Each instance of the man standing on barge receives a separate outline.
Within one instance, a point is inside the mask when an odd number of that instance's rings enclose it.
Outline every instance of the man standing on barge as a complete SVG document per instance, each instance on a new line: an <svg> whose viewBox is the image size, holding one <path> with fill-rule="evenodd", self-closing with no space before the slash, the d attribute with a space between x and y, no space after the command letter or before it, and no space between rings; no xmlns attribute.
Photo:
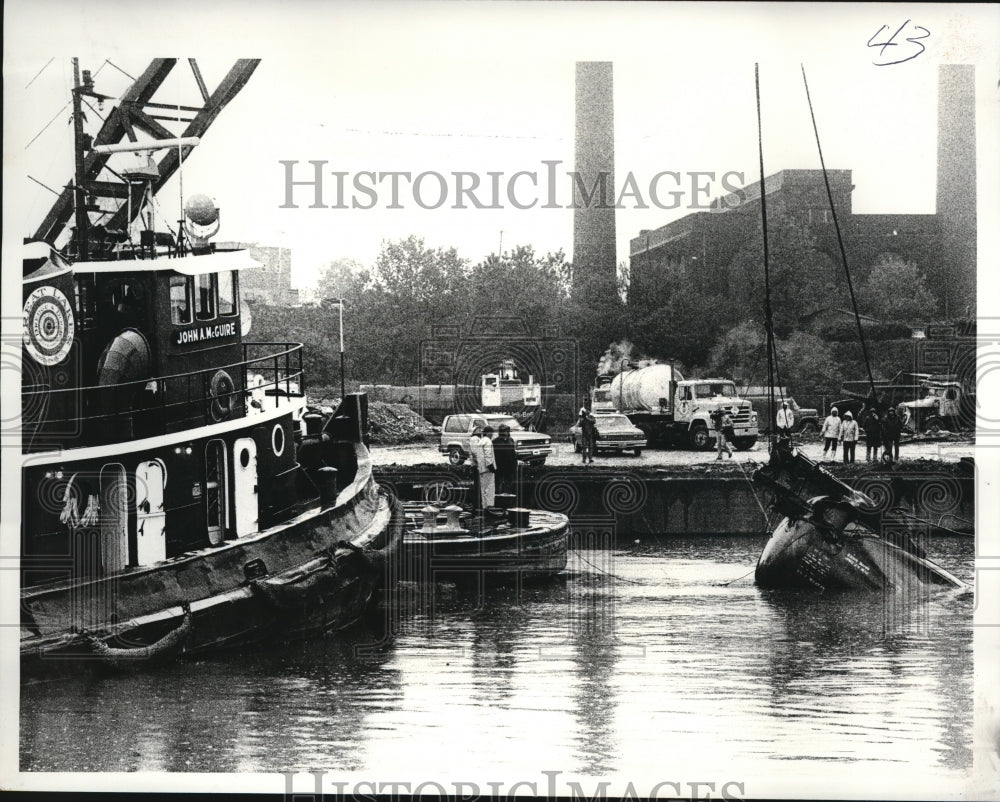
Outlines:
<svg viewBox="0 0 1000 802"><path fill-rule="evenodd" d="M495 505L495 481L496 465L492 438L493 428L486 425L482 430L482 437L472 441L472 447L478 474L480 509L484 510Z"/></svg>

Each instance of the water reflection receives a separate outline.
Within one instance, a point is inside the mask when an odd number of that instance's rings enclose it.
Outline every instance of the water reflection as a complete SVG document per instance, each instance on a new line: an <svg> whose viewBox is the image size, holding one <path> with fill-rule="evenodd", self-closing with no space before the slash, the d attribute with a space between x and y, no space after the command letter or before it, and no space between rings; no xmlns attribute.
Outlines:
<svg viewBox="0 0 1000 802"><path fill-rule="evenodd" d="M807 722L812 736L802 742L798 757L821 756L832 759L908 762L922 754L926 760L958 768L968 766L971 760L972 700L972 627L957 623L972 610L970 596L950 590L935 590L929 598L907 601L897 594L815 593L791 591L760 591L760 597L768 614L766 629L769 716L777 722L776 729L791 738L801 722ZM857 752L863 743L867 753L860 759Z"/></svg>
<svg viewBox="0 0 1000 802"><path fill-rule="evenodd" d="M78 674L21 686L21 763L24 770L83 771L355 771L377 779L387 774L440 778L468 769L539 780L542 769L628 777L657 766L667 779L694 779L693 768L742 761L765 769L797 759L901 771L962 771L971 762L972 597L945 591L910 606L879 596L766 591L724 585L749 570L761 546L755 538L644 543L627 551L589 549L571 556L571 570L558 581L516 587L441 586L403 591L405 604L391 599L357 627L329 637L171 665L131 675ZM943 543L933 558L966 580L971 573L971 541Z"/></svg>
<svg viewBox="0 0 1000 802"><path fill-rule="evenodd" d="M579 767L574 769L585 775L604 776L615 770L619 748L615 728L618 648L615 611L617 582L614 573L614 550L586 550L584 567L592 570L580 572L575 579L568 619L576 684L573 701Z"/></svg>

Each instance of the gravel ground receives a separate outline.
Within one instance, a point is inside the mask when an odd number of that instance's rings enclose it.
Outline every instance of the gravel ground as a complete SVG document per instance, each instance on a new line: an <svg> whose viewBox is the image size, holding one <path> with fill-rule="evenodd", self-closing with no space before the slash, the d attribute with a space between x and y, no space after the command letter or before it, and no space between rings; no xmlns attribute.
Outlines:
<svg viewBox="0 0 1000 802"><path fill-rule="evenodd" d="M716 452L646 449L639 458L630 454L624 455L602 454L595 458L593 465L640 467L702 465L716 461ZM963 457L973 457L975 448L972 436L903 440L900 449L900 461L926 459L956 462ZM371 450L374 466L403 466L429 464L447 464L447 458L438 451L436 445L427 443L395 446L373 445ZM560 466L577 465L581 463L581 456L574 453L571 443L553 443L553 451L545 465ZM724 457L725 462L740 462L763 463L768 459L766 441L761 441L749 451L735 453L733 460ZM811 459L822 461L822 440L814 438L806 441L796 440L796 445ZM865 463L865 449L863 441L857 446L856 461ZM838 462L842 459L838 449Z"/></svg>

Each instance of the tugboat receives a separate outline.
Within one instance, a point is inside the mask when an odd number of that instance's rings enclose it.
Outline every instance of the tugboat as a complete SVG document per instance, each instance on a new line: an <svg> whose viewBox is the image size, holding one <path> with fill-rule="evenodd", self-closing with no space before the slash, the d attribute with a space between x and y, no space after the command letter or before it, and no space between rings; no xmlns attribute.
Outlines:
<svg viewBox="0 0 1000 802"><path fill-rule="evenodd" d="M176 232L154 231L155 193L189 153L211 121L253 72L256 60L241 60L212 95L192 62L205 103L177 139L142 110L164 78L176 59L157 59L124 95L95 139L82 132L81 95L96 95L90 75L75 68L76 177L25 250L23 281L21 588L21 661L23 673L66 656L128 667L270 638L341 629L358 619L389 570L402 539L403 509L376 485L366 444L367 397L347 394L321 431L300 435L300 420L306 404L301 343L250 342L248 309L240 300L240 272L258 266L246 251L226 251L210 243L219 226L219 211L207 196L190 196ZM66 259L53 245L74 210L75 222ZM118 160L136 151L145 154L145 170L131 171ZM157 164L152 154L163 148L167 155ZM136 130L153 138L138 142Z"/></svg>

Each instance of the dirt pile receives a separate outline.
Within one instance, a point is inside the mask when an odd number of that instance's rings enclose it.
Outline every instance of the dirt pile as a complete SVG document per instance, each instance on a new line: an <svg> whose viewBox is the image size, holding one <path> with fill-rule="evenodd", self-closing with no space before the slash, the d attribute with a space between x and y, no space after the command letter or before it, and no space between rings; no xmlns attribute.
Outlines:
<svg viewBox="0 0 1000 802"><path fill-rule="evenodd" d="M369 435L371 444L393 445L434 441L437 435L429 422L405 404L370 401L369 406Z"/></svg>

